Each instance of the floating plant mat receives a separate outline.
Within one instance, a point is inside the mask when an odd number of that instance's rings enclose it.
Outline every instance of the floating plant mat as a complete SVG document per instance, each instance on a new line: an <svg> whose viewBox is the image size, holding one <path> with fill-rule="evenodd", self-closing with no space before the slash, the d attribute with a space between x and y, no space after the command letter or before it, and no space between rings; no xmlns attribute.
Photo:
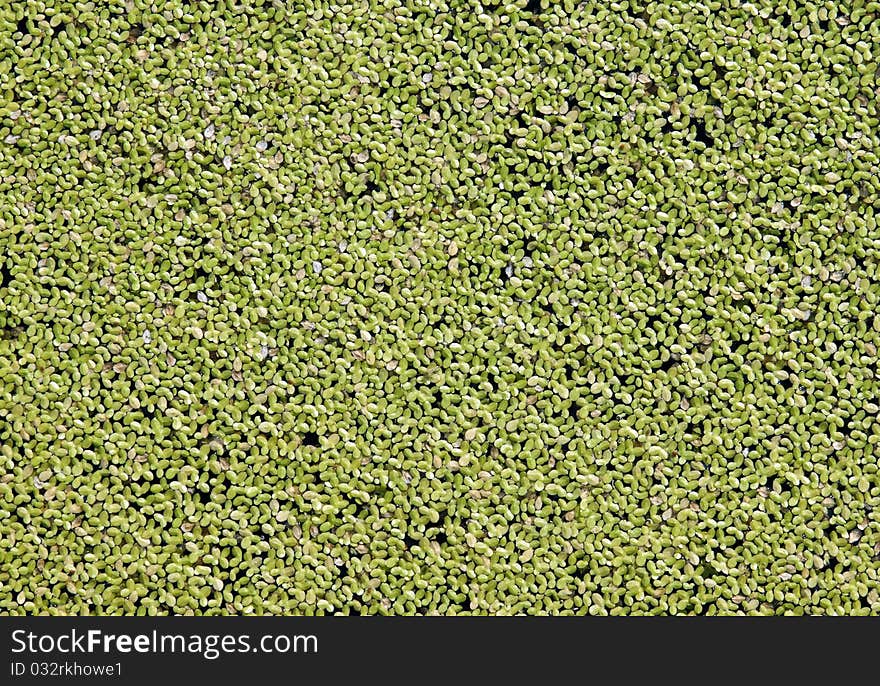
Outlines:
<svg viewBox="0 0 880 686"><path fill-rule="evenodd" d="M880 2L498 2L71 1L33 0L0 6L0 608L4 613L109 614L580 614L877 613L880 545L878 250Z"/></svg>

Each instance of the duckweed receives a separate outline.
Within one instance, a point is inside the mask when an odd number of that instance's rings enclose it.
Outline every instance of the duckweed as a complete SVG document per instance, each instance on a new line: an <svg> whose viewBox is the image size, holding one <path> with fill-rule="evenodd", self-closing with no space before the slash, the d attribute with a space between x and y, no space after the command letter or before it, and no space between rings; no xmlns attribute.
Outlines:
<svg viewBox="0 0 880 686"><path fill-rule="evenodd" d="M279 0L32 0L0 4L0 611L9 614L879 614L880 555L880 372L880 233L876 217L880 195L880 3L871 1L500 0L283 1Z"/></svg>

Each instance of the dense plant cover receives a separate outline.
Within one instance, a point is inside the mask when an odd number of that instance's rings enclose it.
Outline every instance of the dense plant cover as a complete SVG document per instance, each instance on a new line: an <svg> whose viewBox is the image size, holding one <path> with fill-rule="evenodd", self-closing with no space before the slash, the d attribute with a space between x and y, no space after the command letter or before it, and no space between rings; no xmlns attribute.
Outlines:
<svg viewBox="0 0 880 686"><path fill-rule="evenodd" d="M0 611L18 614L426 614L879 613L880 538L878 254L880 3L791 1L381 2L8 0L0 4Z"/></svg>

